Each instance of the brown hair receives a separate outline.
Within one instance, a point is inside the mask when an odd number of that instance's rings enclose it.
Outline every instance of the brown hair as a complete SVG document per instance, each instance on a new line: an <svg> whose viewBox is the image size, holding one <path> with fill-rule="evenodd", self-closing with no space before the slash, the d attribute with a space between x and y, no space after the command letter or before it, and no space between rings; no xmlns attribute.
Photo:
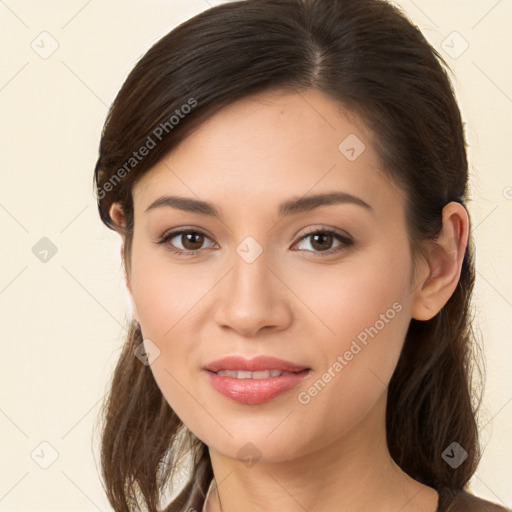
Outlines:
<svg viewBox="0 0 512 512"><path fill-rule="evenodd" d="M441 229L442 209L450 200L465 204L467 197L467 161L463 124L443 59L428 43L420 31L398 9L382 0L248 0L224 4L207 10L175 28L148 51L129 74L110 109L101 138L95 178L100 217L107 226L125 233L124 262L128 275L134 219L131 190L135 182L205 120L224 106L251 94L278 88L296 92L317 88L348 110L359 115L377 135L377 150L391 182L396 184L406 200L408 233L414 256L420 253L420 241L435 239ZM386 419L389 450L396 463L415 479L434 488L447 487L461 490L475 471L479 458L478 433L471 375L474 363L470 302L474 281L473 245L470 237L457 288L442 310L431 321L411 321L402 353L389 387ZM142 506L156 512L181 456L191 448L194 462L193 471L182 492L165 509L171 511L201 510L213 473L207 447L186 428L165 400L154 379L150 367L141 363L132 353L143 340L139 326L132 321L103 409L101 463L107 496L114 509L119 512ZM442 459L442 453L454 440L468 452L468 459L455 470ZM116 226L108 214L113 202L120 202L125 214L126 229Z"/></svg>

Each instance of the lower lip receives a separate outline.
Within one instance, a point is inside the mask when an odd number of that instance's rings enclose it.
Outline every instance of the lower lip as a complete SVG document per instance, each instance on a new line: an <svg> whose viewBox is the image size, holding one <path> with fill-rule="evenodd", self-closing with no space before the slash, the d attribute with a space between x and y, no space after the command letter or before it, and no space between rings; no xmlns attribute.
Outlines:
<svg viewBox="0 0 512 512"><path fill-rule="evenodd" d="M310 370L308 369L299 372L282 376L260 379L240 379L218 375L215 373L207 371L212 387L223 395L237 402L244 404L259 404L267 402L273 399L296 386L309 374Z"/></svg>

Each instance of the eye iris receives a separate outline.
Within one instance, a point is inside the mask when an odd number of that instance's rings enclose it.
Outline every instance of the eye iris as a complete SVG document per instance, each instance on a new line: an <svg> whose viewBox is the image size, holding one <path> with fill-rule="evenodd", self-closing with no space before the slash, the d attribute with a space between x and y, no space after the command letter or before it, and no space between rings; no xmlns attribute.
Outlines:
<svg viewBox="0 0 512 512"><path fill-rule="evenodd" d="M312 235L312 244L311 242L312 247L320 251L324 250L328 250L332 244L333 240L333 235L326 233L320 233ZM324 244L327 240L327 246ZM320 239L320 244L319 242ZM323 246L322 244L323 241Z"/></svg>
<svg viewBox="0 0 512 512"><path fill-rule="evenodd" d="M189 250L195 250L200 249L204 242L204 236L199 233L185 233L187 234L182 234L181 239L183 246L184 247ZM191 242L192 246L189 245Z"/></svg>

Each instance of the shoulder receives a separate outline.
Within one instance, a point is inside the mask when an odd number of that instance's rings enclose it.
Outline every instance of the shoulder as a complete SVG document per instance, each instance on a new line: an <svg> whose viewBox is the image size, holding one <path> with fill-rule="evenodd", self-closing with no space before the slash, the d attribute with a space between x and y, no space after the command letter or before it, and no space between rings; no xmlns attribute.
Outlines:
<svg viewBox="0 0 512 512"><path fill-rule="evenodd" d="M463 490L445 488L445 489L438 489L439 497L439 505L438 512L512 512L511 510L492 502L483 499Z"/></svg>

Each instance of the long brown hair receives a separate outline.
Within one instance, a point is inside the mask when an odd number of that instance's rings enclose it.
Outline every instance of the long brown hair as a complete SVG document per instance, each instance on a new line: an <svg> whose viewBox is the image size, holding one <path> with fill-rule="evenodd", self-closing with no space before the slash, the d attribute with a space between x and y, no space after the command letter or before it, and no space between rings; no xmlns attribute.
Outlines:
<svg viewBox="0 0 512 512"><path fill-rule="evenodd" d="M101 219L108 227L125 233L124 264L129 275L133 224L132 188L135 182L207 118L226 105L251 94L278 88L298 92L314 87L360 116L377 135L377 150L390 180L402 192L406 202L408 236L415 256L422 240L435 239L441 228L441 210L450 200L466 204L468 175L465 136L459 110L447 71L448 66L416 27L399 10L383 0L248 0L224 4L207 10L176 27L145 54L130 73L112 105L103 130L95 173L95 185ZM470 302L475 276L471 236L456 290L441 311L429 321L411 320L403 351L389 386L386 423L389 451L399 466L416 480L432 487L465 488L479 461L478 431L475 416L478 407L471 381L475 358ZM193 455L192 473L182 492L164 509L175 512L201 508L213 473L207 447L186 428L165 400L149 368L134 357L134 350L142 341L140 327L132 321L103 409L101 463L106 493L114 509L119 512L141 507L157 512L180 459L189 449ZM444 461L441 454L454 440L468 452L468 459L455 470ZM117 227L108 214L113 202L120 202L125 214L126 228Z"/></svg>

